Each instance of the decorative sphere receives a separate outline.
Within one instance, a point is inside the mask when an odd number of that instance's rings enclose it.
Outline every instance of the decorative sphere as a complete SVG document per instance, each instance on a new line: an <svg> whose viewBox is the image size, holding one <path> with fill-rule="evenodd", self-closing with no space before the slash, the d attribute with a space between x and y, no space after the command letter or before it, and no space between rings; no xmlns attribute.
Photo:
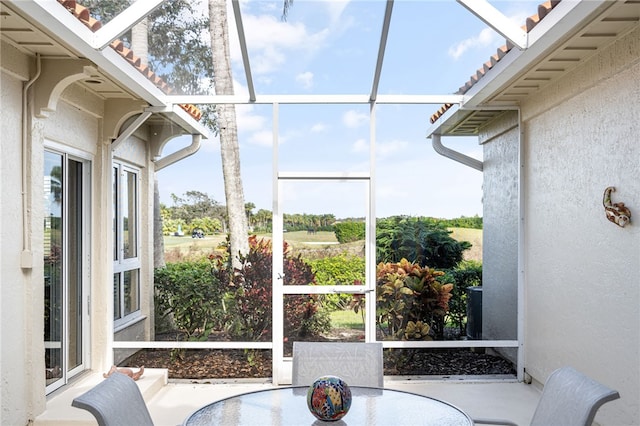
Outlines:
<svg viewBox="0 0 640 426"><path fill-rule="evenodd" d="M349 387L341 378L334 376L322 376L314 381L314 382L309 388L307 394L307 404L309 409L314 416L320 420L325 421L335 421L339 420L346 415L350 408L352 400L351 391Z"/></svg>

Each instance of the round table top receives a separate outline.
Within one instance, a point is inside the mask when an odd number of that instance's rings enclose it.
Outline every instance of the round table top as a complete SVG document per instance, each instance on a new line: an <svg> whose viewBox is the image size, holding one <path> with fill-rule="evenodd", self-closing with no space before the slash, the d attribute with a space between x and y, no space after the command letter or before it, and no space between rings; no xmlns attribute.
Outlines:
<svg viewBox="0 0 640 426"><path fill-rule="evenodd" d="M191 414L184 422L184 426L219 425L385 425L403 425L472 426L473 422L467 414L450 404L433 398L397 390L357 387L351 386L352 402L350 410L341 420L334 422L324 422L316 419L308 409L306 399L308 386L302 387L288 387L263 390L243 394L217 401L203 407Z"/></svg>

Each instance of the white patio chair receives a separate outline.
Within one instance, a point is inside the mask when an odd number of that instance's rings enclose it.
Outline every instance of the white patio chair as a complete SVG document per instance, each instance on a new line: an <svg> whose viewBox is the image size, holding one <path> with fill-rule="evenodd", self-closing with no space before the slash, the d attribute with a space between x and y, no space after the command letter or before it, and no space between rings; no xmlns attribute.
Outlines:
<svg viewBox="0 0 640 426"><path fill-rule="evenodd" d="M153 422L142 395L135 381L128 376L121 373L115 372L99 384L73 400L71 406L89 411L96 419L100 426L121 426L125 425L148 426L153 426Z"/></svg>
<svg viewBox="0 0 640 426"><path fill-rule="evenodd" d="M563 367L553 372L545 384L539 401L530 424L532 426L547 426L551 425L574 426L591 426L596 413L600 406L607 402L620 398L618 392L599 383L570 367ZM495 419L474 419L474 424L484 424L517 426L516 424L507 420Z"/></svg>
<svg viewBox="0 0 640 426"><path fill-rule="evenodd" d="M350 386L358 386L383 388L383 352L381 343L319 342L293 342L293 368L292 385L305 386L311 385L318 377L325 375L332 375L340 377Z"/></svg>

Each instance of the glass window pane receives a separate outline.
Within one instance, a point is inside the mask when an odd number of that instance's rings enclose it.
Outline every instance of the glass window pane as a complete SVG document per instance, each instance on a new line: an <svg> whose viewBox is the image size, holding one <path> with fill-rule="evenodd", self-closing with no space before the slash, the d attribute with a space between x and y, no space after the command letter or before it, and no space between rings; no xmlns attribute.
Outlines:
<svg viewBox="0 0 640 426"><path fill-rule="evenodd" d="M139 310L139 272L138 269L124 272L124 315L127 315L138 310Z"/></svg>
<svg viewBox="0 0 640 426"><path fill-rule="evenodd" d="M44 328L46 379L48 385L62 378L63 361L62 357L63 339L63 276L62 272L63 260L63 159L61 155L45 151L44 188L45 217L44 224Z"/></svg>
<svg viewBox="0 0 640 426"><path fill-rule="evenodd" d="M83 276L82 252L83 242L83 196L82 191L83 185L82 162L68 160L68 233L69 237L68 248L68 292L67 301L69 354L68 355L68 371L82 364L82 322L83 312L82 308L83 290L82 286Z"/></svg>
<svg viewBox="0 0 640 426"><path fill-rule="evenodd" d="M122 317L121 306L120 302L121 298L120 283L120 278L121 274L119 273L114 274L113 285L114 291L113 289L114 298L113 302L114 306L114 319L118 319Z"/></svg>
<svg viewBox="0 0 640 426"><path fill-rule="evenodd" d="M126 180L126 186L123 188L124 192L122 199L123 228L124 250L124 259L132 258L137 256L137 177L136 173L127 171L125 172Z"/></svg>

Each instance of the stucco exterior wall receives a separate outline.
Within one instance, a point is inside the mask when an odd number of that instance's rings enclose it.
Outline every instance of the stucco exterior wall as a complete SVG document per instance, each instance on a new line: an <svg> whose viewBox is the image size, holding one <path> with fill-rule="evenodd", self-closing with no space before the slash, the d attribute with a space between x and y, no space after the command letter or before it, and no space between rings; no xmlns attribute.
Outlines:
<svg viewBox="0 0 640 426"><path fill-rule="evenodd" d="M605 425L636 425L640 416L640 236L640 123L640 29L637 25L635 30L600 52L584 64L522 106L525 134L525 286L526 319L525 370L536 380L544 382L552 370L563 365L569 365L618 390L623 398L602 407L595 420ZM613 202L622 201L633 211L632 223L623 229L606 220L602 203L603 191L608 186L616 186Z"/></svg>
<svg viewBox="0 0 640 426"><path fill-rule="evenodd" d="M0 338L0 398L1 402L0 425L26 425L44 411L46 405L44 343L43 225L44 209L43 157L45 145L53 143L57 147L91 162L90 226L90 319L89 358L85 367L105 372L114 360L109 343L113 334L113 265L111 144L103 134L106 110L105 101L73 85L63 91L54 111L38 117L40 111L29 111L27 125L26 162L27 178L26 197L29 213L26 225L33 261L32 268L21 268L21 255L23 251L22 176L22 84L35 74L35 61L3 43L0 70L1 107L0 158L0 239L2 246L0 253ZM131 337L149 338L153 292L148 291L152 283L152 222L153 167L145 138L131 138L129 149L120 154L140 167L141 271L141 293L152 295L141 300L144 319ZM49 77L43 73L38 80ZM39 87L37 81L31 89Z"/></svg>
<svg viewBox="0 0 640 426"><path fill-rule="evenodd" d="M506 340L517 339L517 301L518 277L517 273L519 200L518 195L519 141L518 113L515 111L504 114L479 136L480 143L483 144L483 236L483 340ZM502 349L501 353L515 363L517 356L516 349Z"/></svg>
<svg viewBox="0 0 640 426"><path fill-rule="evenodd" d="M22 220L21 167L22 158L21 137L22 79L2 71L0 77L1 103L2 113L0 117L2 128L0 147L0 157L2 164L0 171L0 240L2 244L0 255L0 313L2 320L0 324L1 347L0 352L0 399L2 403L2 410L0 414L0 424L26 424L29 418L29 411L35 409L44 409L44 374L37 375L31 367L34 360L34 351L38 349L37 339L42 341L42 324L38 332L33 331L33 326L42 323L33 318L32 312L42 305L29 299L37 288L42 289L34 284L33 278L39 272L42 278L42 268L21 269L21 254L23 250ZM39 343L42 349L39 353L43 353L43 343ZM45 369L43 364L39 372Z"/></svg>

